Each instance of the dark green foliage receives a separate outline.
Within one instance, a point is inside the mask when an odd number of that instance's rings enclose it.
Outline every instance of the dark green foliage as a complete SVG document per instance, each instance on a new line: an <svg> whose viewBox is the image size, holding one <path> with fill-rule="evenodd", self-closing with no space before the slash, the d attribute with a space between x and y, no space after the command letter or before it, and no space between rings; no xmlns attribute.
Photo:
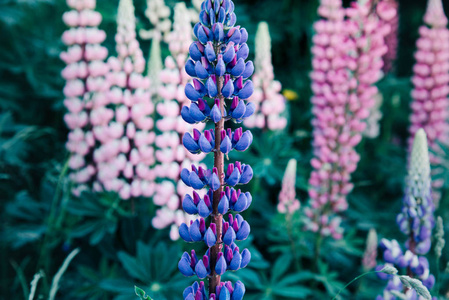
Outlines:
<svg viewBox="0 0 449 300"><path fill-rule="evenodd" d="M129 202L119 201L115 195L84 194L78 199L71 195L67 174L65 143L67 131L62 118L64 114L61 71L64 66L58 55L65 48L59 38L65 29L60 17L67 8L64 0L0 0L0 223L1 229L0 258L0 300L27 298L34 274L43 271L36 294L47 298L53 277L71 250L80 247L80 252L72 262L61 281L57 299L144 299L167 300L180 299L183 288L192 282L177 273L177 263L185 244L169 241L168 230L158 231L150 226L155 209L150 199L137 199ZM345 216L346 238L340 241L322 240L319 258L314 259L316 236L303 230L299 213L288 219L278 214L276 209L283 173L290 157L298 160L297 192L303 206L306 202L311 153L310 99L310 48L313 31L312 24L316 17L317 0L235 0L240 23L248 29L250 49L254 48L254 37L258 21L268 21L273 41L273 61L276 78L282 82L284 88L294 90L300 98L288 103L289 128L285 131L276 133L254 131L255 140L249 151L230 157L254 166L255 178L248 188L252 192L254 204L245 215L251 225L251 239L241 245L251 249L252 259L249 268L228 275L227 279L242 280L247 287L246 299L330 299L347 283L362 272L361 259L368 230L376 227L380 237L404 239L397 228L395 218L400 208L406 171L406 146L411 84L409 78L412 72L414 45L426 1L402 1L399 58L394 73L387 76L379 85L384 98L380 137L365 140L357 147L362 159L353 178L355 189L349 198L350 208ZM341 299L373 299L385 283L370 275L343 291ZM96 0L104 19L101 27L109 34L106 43L111 55L115 55L114 42L116 8L118 1ZM443 217L447 228L449 221L449 145L441 145L442 166L437 176L445 180L443 198L437 214ZM150 27L144 16L145 0L135 0L138 29ZM441 294L447 294L449 275L441 273ZM439 268L445 269L449 251L444 251ZM147 58L150 42L141 40L142 48ZM436 270L435 258L430 257L431 270ZM172 8L175 0L167 1ZM165 46L163 56L169 52ZM448 10L449 4L443 1Z"/></svg>

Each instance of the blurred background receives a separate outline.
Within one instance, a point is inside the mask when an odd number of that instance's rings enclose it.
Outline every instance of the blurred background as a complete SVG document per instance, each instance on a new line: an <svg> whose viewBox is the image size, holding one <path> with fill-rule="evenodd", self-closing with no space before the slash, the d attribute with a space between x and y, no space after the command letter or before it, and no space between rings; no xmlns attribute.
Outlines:
<svg viewBox="0 0 449 300"><path fill-rule="evenodd" d="M60 74L64 66L58 55L66 48L60 38L66 28L60 16L68 9L64 0L0 0L0 222L1 230L0 299L25 299L30 290L30 283L36 274L43 274L37 293L48 294L52 279L69 253L78 246L81 251L68 268L60 282L57 299L135 299L133 284L141 286L155 299L180 299L183 290L192 280L183 278L177 271L177 258L191 245L168 239L168 230L156 230L150 225L156 209L149 199L140 199L134 212L125 207L117 207L108 199L100 199L94 195L73 201L68 190L69 181L61 175L68 156L65 146L68 131L63 120L64 110L62 89L65 83ZM298 219L288 223L276 210L283 173L290 157L298 159L297 193L303 205L307 199L307 182L311 169L311 124L310 85L312 24L317 19L318 0L235 0L238 22L249 31L249 47L253 56L255 32L260 21L268 21L272 40L272 51L275 76L282 84L288 103L287 115L289 122L286 130L278 133L255 132L255 143L250 151L237 155L240 160L253 166L255 178L249 186L255 204L245 215L252 228L251 238L240 248L249 247L254 255L249 268L231 274L228 278L243 280L247 286L246 299L327 299L362 271L361 260L368 230L375 227L380 237L403 239L395 223L395 218L400 209L405 177L412 67L414 60L415 43L426 5L424 0L400 0L399 55L393 71L378 84L384 99L380 124L380 135L373 139L364 139L358 147L362 159L353 177L355 189L349 197L350 208L344 220L346 229L345 240L326 242L322 252L326 254L316 270L311 264L313 238L301 230ZM105 44L111 55L115 55L114 35L116 31L115 20L118 0L97 0L97 10L104 16L100 28L106 31L108 37ZM386 283L373 276L347 290L342 299L373 299ZM135 0L138 30L152 27L144 14L147 1ZM449 194L447 181L438 214L449 220ZM140 39L142 51L148 57L150 43ZM162 57L168 56L168 48L162 45ZM449 15L449 0L444 0L443 5ZM166 4L172 9L176 1L166 0ZM445 262L449 257L447 251L444 255Z"/></svg>

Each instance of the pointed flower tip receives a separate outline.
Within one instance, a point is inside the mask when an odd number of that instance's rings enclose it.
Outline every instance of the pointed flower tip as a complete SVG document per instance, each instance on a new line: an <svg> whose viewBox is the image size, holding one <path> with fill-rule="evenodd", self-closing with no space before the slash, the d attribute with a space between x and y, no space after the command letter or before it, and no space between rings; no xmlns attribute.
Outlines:
<svg viewBox="0 0 449 300"><path fill-rule="evenodd" d="M430 175L430 166L428 149L427 136L423 129L419 129L415 136L411 155L410 168L410 175L414 176L419 175L424 176L429 179Z"/></svg>
<svg viewBox="0 0 449 300"><path fill-rule="evenodd" d="M424 18L424 22L431 26L438 27L444 27L448 24L448 20L444 12L444 10L442 0L428 0L427 9Z"/></svg>

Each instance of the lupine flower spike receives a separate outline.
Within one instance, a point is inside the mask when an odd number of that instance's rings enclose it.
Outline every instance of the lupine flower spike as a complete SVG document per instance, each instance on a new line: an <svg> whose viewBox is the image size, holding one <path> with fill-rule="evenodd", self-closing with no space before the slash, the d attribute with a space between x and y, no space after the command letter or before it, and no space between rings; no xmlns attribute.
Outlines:
<svg viewBox="0 0 449 300"><path fill-rule="evenodd" d="M382 110L381 109L383 102L383 97L381 93L379 92L375 97L375 105L370 109L370 113L367 119L366 120L366 127L364 131L363 132L363 136L369 138L373 139L377 138L380 134L380 122L383 116Z"/></svg>
<svg viewBox="0 0 449 300"><path fill-rule="evenodd" d="M66 147L71 154L69 162L71 180L74 182L73 193L78 196L83 190L90 190L97 171L94 163L91 158L96 142L91 128L97 124L107 124L112 117L112 111L103 108L103 104L106 100L106 93L108 89L108 85L105 79L105 74L110 70L104 61L108 54L107 48L100 46L106 37L105 32L97 28L102 20L101 14L95 11L96 1L72 0L67 0L67 4L72 10L63 14L63 22L71 28L63 33L62 39L69 49L61 54L61 58L67 65L62 72L62 77L67 81L63 91L65 97L64 104L68 111L64 117L65 122L70 130Z"/></svg>
<svg viewBox="0 0 449 300"><path fill-rule="evenodd" d="M435 152L438 152L438 142L449 143L449 124L448 120L449 112L449 102L448 98L449 92L449 31L447 27L448 20L445 16L441 0L429 0L427 9L424 19L425 25L421 26L419 30L420 37L417 42L417 51L415 54L416 63L414 67L414 75L412 79L414 87L412 94L413 101L411 105L412 110L410 131L410 135L413 137L420 128L423 128L427 134L429 145ZM439 180L433 182L433 196L437 205L441 197L440 190L443 182ZM435 170L441 161L437 156L431 153L430 156L430 161ZM412 144L412 138L408 141Z"/></svg>
<svg viewBox="0 0 449 300"><path fill-rule="evenodd" d="M241 251L235 242L245 240L251 231L249 225L240 214L232 215L232 211L239 213L247 209L252 201L251 193L239 190L236 186L248 183L254 174L250 166L237 162L224 166L224 156L232 150L243 151L249 147L252 141L252 135L250 131L243 132L241 128L234 129L224 127L226 121L242 122L254 112L254 104L245 102L252 94L254 89L253 84L249 79L254 70L252 62L246 62L249 52L247 44L248 34L245 29L235 25L234 3L230 0L207 0L202 3L199 18L200 22L195 25L194 34L198 40L190 45L190 58L185 67L187 74L194 78L192 83L187 84L185 90L187 98L191 100L190 106L184 106L181 112L182 118L188 123L213 122L214 129L204 131L194 130L192 134L187 132L183 137L183 144L190 153L214 153L214 168L207 169L193 165L181 171L181 180L188 186L196 190L207 189L207 193L202 197L194 192L185 196L182 205L185 211L190 214L198 214L200 218L187 224L182 224L179 229L180 236L187 242L197 242L202 241L209 247L204 255L198 257L194 251L184 253L177 267L185 277L196 275L199 279L209 278L209 288L206 292L204 282L196 282L184 291L183 298L191 300L226 299L242 300L245 290L244 285L239 281L234 284L227 282L221 282L221 276L228 270L235 271L248 265L251 255L247 249ZM206 225L206 220L210 215L210 223Z"/></svg>
<svg viewBox="0 0 449 300"><path fill-rule="evenodd" d="M283 179L282 184L282 189L279 195L279 202L277 208L278 212L284 214L291 215L296 211L300 209L300 203L296 196L295 183L296 185L296 176L297 162L295 159L291 159L288 163Z"/></svg>
<svg viewBox="0 0 449 300"><path fill-rule="evenodd" d="M187 193L192 193L192 188L188 187L179 180L182 167L188 166L192 163L202 161L204 154L196 155L189 152L182 145L182 134L187 131L198 130L203 130L205 124L201 123L193 125L185 123L180 116L180 112L183 105L189 102L184 92L185 85L188 83L189 77L184 70L188 56L190 46L193 41L192 36L192 27L188 15L188 11L184 3L178 3L175 7L173 30L167 37L171 54L165 61L165 68L161 73L161 79L162 85L158 91L162 99L156 106L156 111L161 118L155 122L159 133L156 138L156 160L161 163L154 168L158 182L153 200L156 205L163 206L157 211L152 223L154 227L160 229L171 226L170 235L171 239L176 241L179 237L178 228L182 223L188 223L195 218L183 212L181 205L183 196ZM202 197L205 193L195 194Z"/></svg>
<svg viewBox="0 0 449 300"><path fill-rule="evenodd" d="M378 3L376 9L377 13L381 19L385 24L389 25L390 29L390 33L385 36L385 42L387 46L388 50L383 57L384 64L383 68L383 72L386 74L392 71L397 55L398 46L399 16L398 12L399 4L397 0L383 0Z"/></svg>
<svg viewBox="0 0 449 300"><path fill-rule="evenodd" d="M353 3L351 8L345 10L340 0L322 0L318 12L323 19L316 22L314 26L316 33L312 50L314 57L312 63L314 69L311 74L313 95L311 100L314 106L312 111L315 117L312 123L314 127L314 157L311 162L313 169L309 182L311 186L309 193L311 204L305 211L308 217L307 228L324 236L331 236L335 239L342 238L341 218L335 214L345 211L348 207L346 197L354 186L350 181L351 175L356 169L359 157L355 150L362 137L361 133L366 129L365 119L369 116L370 108L374 106L377 89L374 85L381 77L382 57L387 51L383 38L390 31L387 25L383 26L378 16L372 12L370 1L360 1Z"/></svg>
<svg viewBox="0 0 449 300"><path fill-rule="evenodd" d="M102 123L96 124L94 131L95 137L103 144L94 151L94 159L98 166L98 180L95 186L96 191L108 191L117 192L121 199L127 200L133 197L143 196L148 197L154 193L154 173L150 168L154 163L154 151L152 146L155 136L154 132L149 131L153 128L153 120L150 116L155 108L151 101L151 95L149 91L150 83L148 78L141 75L145 68L145 62L142 52L136 39L134 8L132 0L120 0L117 19L117 33L115 37L118 56L109 58L108 63L111 70L107 77L108 82L111 86L105 105L114 107L114 115L104 114L112 120L106 125Z"/></svg>
<svg viewBox="0 0 449 300"><path fill-rule="evenodd" d="M262 21L258 26L255 43L255 72L253 78L255 91L249 101L254 103L256 110L252 117L248 118L244 123L247 128L257 128L275 130L280 130L285 128L287 124L287 119L283 115L286 106L284 96L280 93L282 88L280 81L274 80L274 74L272 62L271 41L268 24Z"/></svg>
<svg viewBox="0 0 449 300"><path fill-rule="evenodd" d="M140 37L145 40L151 40L150 55L148 61L148 77L150 78L151 84L150 89L154 97L156 96L160 86L160 73L162 70L163 66L161 54L161 42L164 37L166 37L171 28L171 22L169 18L171 13L170 8L166 6L164 0L147 0L147 8L145 11L145 15L150 22L153 28L149 30L140 29L139 33Z"/></svg>
<svg viewBox="0 0 449 300"><path fill-rule="evenodd" d="M377 257L378 240L377 233L375 229L370 229L366 242L366 248L363 256L362 263L363 268L365 272L367 272L376 267L377 263L376 261Z"/></svg>
<svg viewBox="0 0 449 300"><path fill-rule="evenodd" d="M390 241L385 239L381 239L380 246L383 250L383 258L387 266L392 265L402 268L406 268L408 274L412 277L420 279L426 287L431 290L435 282L435 278L429 271L429 263L425 255L429 252L431 245L431 233L435 223L433 214L434 212L434 206L431 195L430 166L426 135L423 129L419 129L415 136L411 157L408 177L406 184L406 188L402 211L397 218L397 222L400 229L408 238L405 244L406 249L404 253L399 243L395 240ZM379 277L390 280L382 295L376 299L392 299L392 292L396 291L401 292L404 290L403 285L398 278L379 273ZM407 299L418 299L414 290L410 289L406 291ZM385 266L381 265L376 268L381 269Z"/></svg>

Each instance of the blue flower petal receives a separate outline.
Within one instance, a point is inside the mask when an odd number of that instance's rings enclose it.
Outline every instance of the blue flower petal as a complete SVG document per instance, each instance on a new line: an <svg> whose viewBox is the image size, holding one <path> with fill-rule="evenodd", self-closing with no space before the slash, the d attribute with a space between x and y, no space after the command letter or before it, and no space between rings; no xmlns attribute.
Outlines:
<svg viewBox="0 0 449 300"><path fill-rule="evenodd" d="M246 291L244 284L240 281L237 281L234 286L234 290L232 294L231 300L242 300L244 295Z"/></svg>
<svg viewBox="0 0 449 300"><path fill-rule="evenodd" d="M205 234L204 239L205 242L208 247L209 248L210 248L216 244L217 239L211 228L209 227Z"/></svg>
<svg viewBox="0 0 449 300"><path fill-rule="evenodd" d="M200 149L199 145L198 144L193 138L189 132L187 132L183 135L182 142L183 144L186 149L190 152L194 154L198 153Z"/></svg>
<svg viewBox="0 0 449 300"><path fill-rule="evenodd" d="M239 241L246 240L250 233L250 227L248 222L247 221L243 221L236 235L236 239Z"/></svg>
<svg viewBox="0 0 449 300"><path fill-rule="evenodd" d="M246 43L242 44L240 48L237 52L237 59L239 60L241 59L246 60L248 58L249 54L249 48Z"/></svg>
<svg viewBox="0 0 449 300"><path fill-rule="evenodd" d="M203 279L207 277L208 273L208 272L205 266L204 265L203 260L199 260L195 267L195 272L199 279Z"/></svg>
<svg viewBox="0 0 449 300"><path fill-rule="evenodd" d="M195 71L197 75L197 77L201 79L205 79L209 77L209 74L206 69L205 69L200 61L197 61L195 65Z"/></svg>
<svg viewBox="0 0 449 300"><path fill-rule="evenodd" d="M252 95L254 91L254 87L252 81L250 80L248 80L243 87L239 92L238 94L239 98L244 99L248 99Z"/></svg>
<svg viewBox="0 0 449 300"><path fill-rule="evenodd" d="M238 142L237 142L235 146L234 145L235 150L240 151L245 151L251 144L253 139L252 134L249 130L247 131L245 131Z"/></svg>
<svg viewBox="0 0 449 300"><path fill-rule="evenodd" d="M193 198L188 194L186 194L182 202L182 206L184 211L189 214L193 215L198 213L198 209L194 203Z"/></svg>
<svg viewBox="0 0 449 300"><path fill-rule="evenodd" d="M194 124L197 122L191 117L190 113L190 109L186 106L183 106L181 110L181 115L183 120L188 123L190 124Z"/></svg>
<svg viewBox="0 0 449 300"><path fill-rule="evenodd" d="M241 57L237 62L237 64L233 67L231 71L231 75L235 77L241 76L245 70L245 63L243 59Z"/></svg>
<svg viewBox="0 0 449 300"><path fill-rule="evenodd" d="M201 99L201 96L199 92L189 83L188 83L185 88L185 94L189 100L197 102L200 97Z"/></svg>
<svg viewBox="0 0 449 300"><path fill-rule="evenodd" d="M226 135L224 139L222 141L220 145L220 151L225 154L228 154L232 149L232 143L229 137Z"/></svg>
<svg viewBox="0 0 449 300"><path fill-rule="evenodd" d="M216 264L215 269L216 273L221 276L222 275L224 274L227 268L227 265L223 255L218 260Z"/></svg>
<svg viewBox="0 0 449 300"><path fill-rule="evenodd" d="M244 249L242 252L242 259L241 263L240 268L245 268L249 263L251 259L251 254L248 249Z"/></svg>
<svg viewBox="0 0 449 300"><path fill-rule="evenodd" d="M192 238L190 237L189 228L185 223L182 223L180 227L179 228L179 234L182 239L187 242L193 242Z"/></svg>
<svg viewBox="0 0 449 300"><path fill-rule="evenodd" d="M197 75L195 69L195 64L193 60L191 59L189 59L186 64L185 66L185 70L188 75L192 77L196 77Z"/></svg>
<svg viewBox="0 0 449 300"><path fill-rule="evenodd" d="M234 91L234 85L232 81L233 80L229 80L223 88L222 90L222 94L225 98L229 98L233 95Z"/></svg>
<svg viewBox="0 0 449 300"><path fill-rule="evenodd" d="M239 181L239 184L247 184L251 180L253 176L253 172L252 168L248 165L244 165L246 166L243 166L243 171L241 177Z"/></svg>
<svg viewBox="0 0 449 300"><path fill-rule="evenodd" d="M246 79L250 77L254 72L254 65L252 61L248 61L245 66L245 69L242 75L243 79Z"/></svg>
<svg viewBox="0 0 449 300"><path fill-rule="evenodd" d="M229 246L232 245L232 242L233 244L236 238L236 235L234 229L231 227L229 227L225 234L223 238L223 242L227 245Z"/></svg>

